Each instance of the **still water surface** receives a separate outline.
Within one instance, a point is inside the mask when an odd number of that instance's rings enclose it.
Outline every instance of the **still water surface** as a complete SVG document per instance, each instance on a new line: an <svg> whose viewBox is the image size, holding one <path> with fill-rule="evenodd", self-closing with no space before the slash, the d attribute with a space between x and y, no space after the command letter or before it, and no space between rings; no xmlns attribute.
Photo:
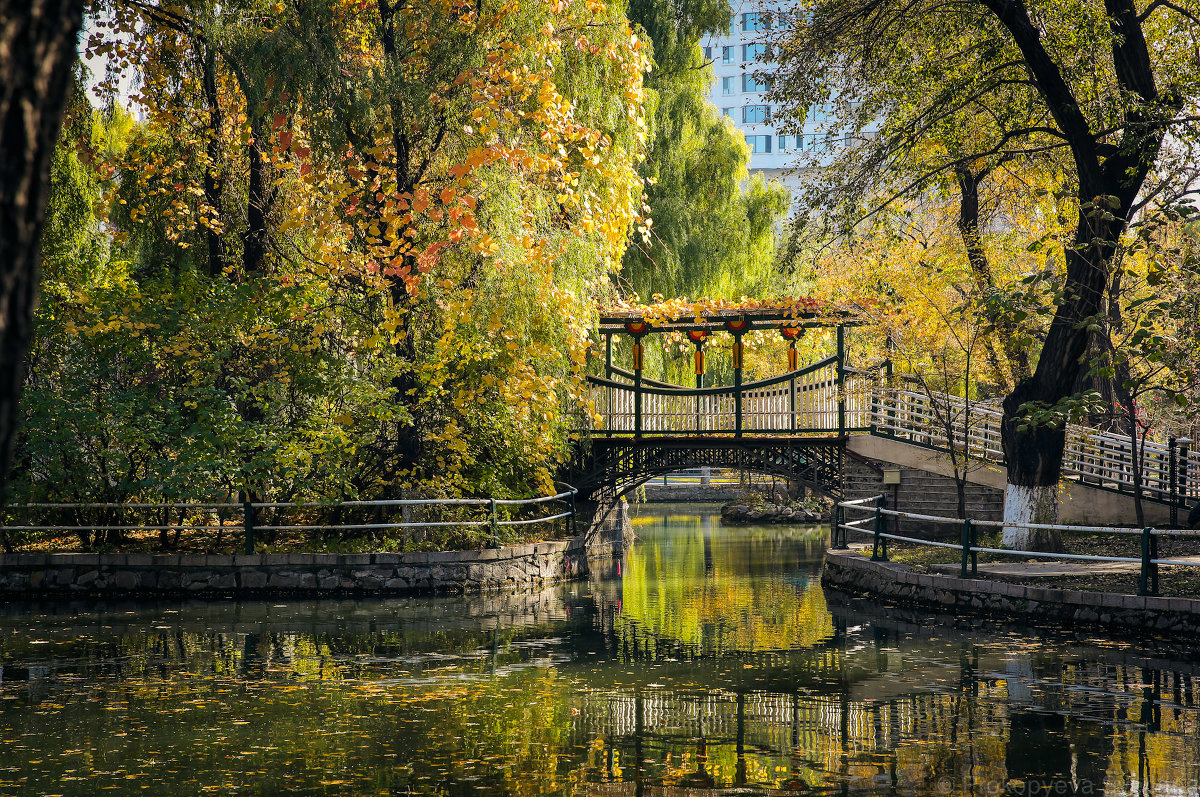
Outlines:
<svg viewBox="0 0 1200 797"><path fill-rule="evenodd" d="M1200 719L1193 690L1200 663L1187 653L960 622L836 599L817 583L825 530L813 528L721 528L715 507L642 507L635 528L640 537L617 578L513 595L360 601L3 608L0 617L0 794L431 794L598 795L805 794L990 795L1003 794L1200 795Z"/></svg>

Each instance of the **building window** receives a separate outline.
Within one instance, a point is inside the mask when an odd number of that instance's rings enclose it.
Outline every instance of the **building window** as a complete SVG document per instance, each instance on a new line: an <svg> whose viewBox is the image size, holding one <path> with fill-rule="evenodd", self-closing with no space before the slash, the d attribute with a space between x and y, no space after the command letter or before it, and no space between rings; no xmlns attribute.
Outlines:
<svg viewBox="0 0 1200 797"><path fill-rule="evenodd" d="M752 136L745 136L745 139L750 148L751 152L755 154L762 153L771 153L772 136L768 135L754 135Z"/></svg>
<svg viewBox="0 0 1200 797"><path fill-rule="evenodd" d="M741 29L744 31L760 31L768 29L769 26L767 21L766 14L759 12L743 13L741 19Z"/></svg>
<svg viewBox="0 0 1200 797"><path fill-rule="evenodd" d="M735 91L734 78L731 76L721 77L721 93L724 95L732 95Z"/></svg>
<svg viewBox="0 0 1200 797"><path fill-rule="evenodd" d="M787 151L787 141L788 137L785 135L779 135L777 138L777 148L779 152Z"/></svg>
<svg viewBox="0 0 1200 797"><path fill-rule="evenodd" d="M712 59L712 46L705 46L703 49L704 59L711 61Z"/></svg>
<svg viewBox="0 0 1200 797"><path fill-rule="evenodd" d="M765 78L761 80L754 75L748 73L742 75L742 91L747 93L754 92L766 92L769 88Z"/></svg>
<svg viewBox="0 0 1200 797"><path fill-rule="evenodd" d="M732 46L722 46L722 64L733 64L735 61L735 48Z"/></svg>
<svg viewBox="0 0 1200 797"><path fill-rule="evenodd" d="M723 117L732 117L732 112L733 108L726 107L721 109L721 113Z"/></svg>
<svg viewBox="0 0 1200 797"><path fill-rule="evenodd" d="M770 117L770 106L766 105L751 105L743 107L743 122L748 124L765 123L769 121Z"/></svg>
<svg viewBox="0 0 1200 797"><path fill-rule="evenodd" d="M760 60L766 49L764 43L750 43L742 45L742 60L745 62Z"/></svg>
<svg viewBox="0 0 1200 797"><path fill-rule="evenodd" d="M803 151L815 148L818 142L818 135L811 133L797 135L795 139L795 148Z"/></svg>

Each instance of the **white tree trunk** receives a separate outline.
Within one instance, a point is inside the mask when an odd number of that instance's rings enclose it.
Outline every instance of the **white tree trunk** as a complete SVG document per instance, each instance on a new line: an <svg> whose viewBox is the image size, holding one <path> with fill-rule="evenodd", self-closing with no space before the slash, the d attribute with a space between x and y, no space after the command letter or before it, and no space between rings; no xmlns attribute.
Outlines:
<svg viewBox="0 0 1200 797"><path fill-rule="evenodd" d="M1058 512L1058 486L1029 486L1008 484L1005 495L1003 519L1005 523L1033 523L1056 524ZM1004 525L1002 532L1002 546L1013 550L1035 550L1051 551L1061 549L1061 540L1058 533L1044 530L1033 530L1019 526Z"/></svg>

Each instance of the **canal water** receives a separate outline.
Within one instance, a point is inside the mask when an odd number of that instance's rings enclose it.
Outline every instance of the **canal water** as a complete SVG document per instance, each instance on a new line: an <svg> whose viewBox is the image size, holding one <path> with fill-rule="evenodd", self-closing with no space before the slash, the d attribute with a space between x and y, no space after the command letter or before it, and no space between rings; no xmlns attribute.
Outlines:
<svg viewBox="0 0 1200 797"><path fill-rule="evenodd" d="M824 592L818 581L826 528L722 527L715 507L650 505L635 510L638 539L617 578L499 596L375 600L3 607L0 611L0 795L394 794L633 795L780 794L981 795L1017 794L1200 795L1200 713L1195 702L1199 659L1184 652L890 610Z"/></svg>

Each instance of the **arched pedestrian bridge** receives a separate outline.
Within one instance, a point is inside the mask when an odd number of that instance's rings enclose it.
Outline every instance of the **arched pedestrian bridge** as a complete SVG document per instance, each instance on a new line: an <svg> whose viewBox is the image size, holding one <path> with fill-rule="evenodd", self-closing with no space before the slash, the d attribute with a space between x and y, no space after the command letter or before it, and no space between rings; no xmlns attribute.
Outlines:
<svg viewBox="0 0 1200 797"><path fill-rule="evenodd" d="M967 481L987 490L1003 490L1004 475L999 406L916 388L912 381L892 377L888 362L865 368L849 363L845 336L856 320L847 313L819 313L800 308L718 310L696 317L650 321L630 311L602 315L599 330L606 340L603 376L588 376L597 420L584 434L569 477L584 498L613 499L662 474L698 467L730 468L773 475L835 497L846 496L848 462L853 467L899 466L946 477L954 476L947 453L954 449L960 462L969 461ZM1062 473L1077 501L1065 514L1100 521L1105 513L1128 516L1135 481L1133 448L1127 436L1074 425L1069 429ZM1147 441L1140 458L1142 491L1150 522L1164 522L1200 496L1200 457L1187 440ZM663 333L683 334L695 347L695 385L687 386L655 381L644 376L644 338ZM743 337L758 330L780 335L788 344L788 369L778 376L749 382L743 380ZM731 336L732 385L705 386L704 350L717 334ZM832 329L833 350L814 362L799 364L797 341L814 328ZM628 369L613 361L613 338L630 338Z"/></svg>

